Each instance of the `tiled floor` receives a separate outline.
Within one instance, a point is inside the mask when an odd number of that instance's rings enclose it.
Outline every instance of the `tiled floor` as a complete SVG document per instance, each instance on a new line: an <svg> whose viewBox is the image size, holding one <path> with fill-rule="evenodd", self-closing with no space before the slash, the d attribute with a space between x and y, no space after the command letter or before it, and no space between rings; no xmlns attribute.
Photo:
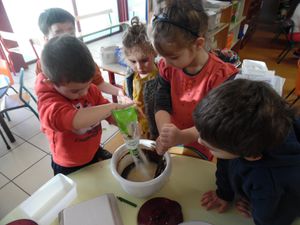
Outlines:
<svg viewBox="0 0 300 225"><path fill-rule="evenodd" d="M53 176L52 169L50 165L51 157L47 140L45 136L40 130L40 124L38 119L34 116L32 112L26 109L20 109L9 112L12 121L8 122L7 123L16 139L16 143L9 143L11 147L11 150L7 150L6 145L0 136L0 220L8 213L39 188L43 184ZM118 128L113 125L109 125L106 121L102 121L103 129L101 144L104 144L111 136L117 132ZM34 84L35 80L34 65L30 65L29 69L25 71L25 86L29 88L32 93L34 93ZM91 44L89 47L97 63L100 53L99 44ZM123 77L117 76L116 79L118 84L122 82ZM103 78L108 81L108 75L103 71ZM15 87L18 88L18 77L17 75ZM112 96L104 94L110 101ZM105 46L105 42L100 46ZM36 108L34 101L33 106Z"/></svg>

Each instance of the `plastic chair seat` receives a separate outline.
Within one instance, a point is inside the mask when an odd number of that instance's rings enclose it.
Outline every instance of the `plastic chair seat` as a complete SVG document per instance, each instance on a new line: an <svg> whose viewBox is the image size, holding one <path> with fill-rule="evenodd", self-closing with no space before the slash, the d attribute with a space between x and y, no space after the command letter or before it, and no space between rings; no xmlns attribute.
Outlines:
<svg viewBox="0 0 300 225"><path fill-rule="evenodd" d="M296 42L300 42L300 32L298 33L294 33L291 35L290 33L288 36L288 40L291 41Z"/></svg>
<svg viewBox="0 0 300 225"><path fill-rule="evenodd" d="M9 108L16 108L25 107L25 103L20 100L19 94L13 94L11 95L7 95L3 96L1 103L0 110L1 111L2 111ZM30 101L30 95L27 93L22 93L22 97L25 101L28 105Z"/></svg>

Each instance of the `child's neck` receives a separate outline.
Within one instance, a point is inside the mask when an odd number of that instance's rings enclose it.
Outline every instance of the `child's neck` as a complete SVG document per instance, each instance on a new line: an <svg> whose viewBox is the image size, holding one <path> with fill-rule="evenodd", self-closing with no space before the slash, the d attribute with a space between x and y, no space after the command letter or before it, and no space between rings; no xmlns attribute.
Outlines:
<svg viewBox="0 0 300 225"><path fill-rule="evenodd" d="M196 74L200 72L208 60L209 56L207 52L203 49L199 51L199 52L196 56L193 61L188 67L184 68L184 71L190 74Z"/></svg>

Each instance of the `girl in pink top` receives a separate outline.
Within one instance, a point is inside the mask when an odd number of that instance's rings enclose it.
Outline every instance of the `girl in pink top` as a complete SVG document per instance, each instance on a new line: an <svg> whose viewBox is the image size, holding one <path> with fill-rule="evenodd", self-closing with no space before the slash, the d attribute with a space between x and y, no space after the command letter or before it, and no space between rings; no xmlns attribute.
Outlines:
<svg viewBox="0 0 300 225"><path fill-rule="evenodd" d="M205 97L210 90L216 87L237 73L238 71L233 65L225 63L215 56L208 53L205 49L205 35L207 31L208 23L208 18L203 8L201 1L197 0L166 0L159 10L154 16L150 33L153 45L157 52L162 58L159 64L159 82L156 97L155 117L157 126L159 131L159 136L157 140L157 150L160 155L166 152L170 147L178 145L184 145L195 151L205 159L211 160L212 156L208 149L196 142L199 136L193 122L192 113L198 102Z"/></svg>

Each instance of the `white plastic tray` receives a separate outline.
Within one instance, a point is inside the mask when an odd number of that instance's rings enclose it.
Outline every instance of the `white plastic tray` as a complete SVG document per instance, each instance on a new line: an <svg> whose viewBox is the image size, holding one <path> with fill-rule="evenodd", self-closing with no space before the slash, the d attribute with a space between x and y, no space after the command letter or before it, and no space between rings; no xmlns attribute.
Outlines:
<svg viewBox="0 0 300 225"><path fill-rule="evenodd" d="M66 207L77 197L76 184L74 181L67 177L61 174L58 174L55 176L42 186L20 205L20 209L30 218L36 222L40 225L49 225L57 217L59 212Z"/></svg>

